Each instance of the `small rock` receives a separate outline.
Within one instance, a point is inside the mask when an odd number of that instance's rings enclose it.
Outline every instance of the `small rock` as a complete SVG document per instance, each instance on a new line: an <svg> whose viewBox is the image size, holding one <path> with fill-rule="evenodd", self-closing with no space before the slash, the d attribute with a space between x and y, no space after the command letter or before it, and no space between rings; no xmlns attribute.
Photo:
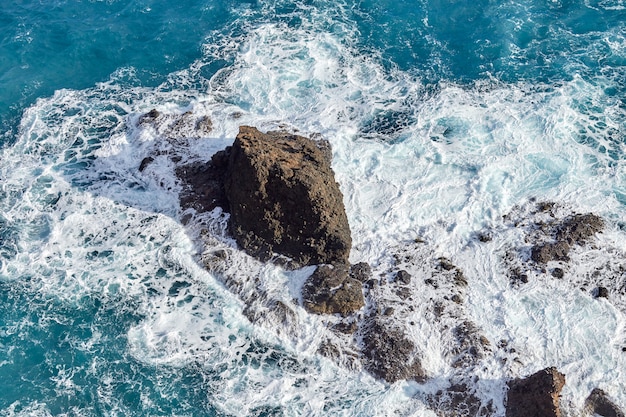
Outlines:
<svg viewBox="0 0 626 417"><path fill-rule="evenodd" d="M594 388L585 402L585 409L589 412L604 417L625 417L624 412L608 398L606 393L602 389Z"/></svg>
<svg viewBox="0 0 626 417"><path fill-rule="evenodd" d="M307 280L302 289L302 295L304 306L309 312L320 314L337 314L346 315L358 310L364 306L364 299L362 289L362 283L348 275L347 268L339 266L334 267L326 265L321 265L315 271Z"/></svg>
<svg viewBox="0 0 626 417"><path fill-rule="evenodd" d="M161 116L161 114L158 110L154 109L153 109L139 117L138 122L141 126L142 125L153 122Z"/></svg>
<svg viewBox="0 0 626 417"><path fill-rule="evenodd" d="M358 329L358 325L356 321L351 321L347 322L343 321L340 321L332 327L332 329L344 334L351 334L355 333Z"/></svg>
<svg viewBox="0 0 626 417"><path fill-rule="evenodd" d="M395 328L385 321L384 324L379 318L373 317L366 320L365 324L360 331L363 343L362 353L366 370L376 377L391 383L404 379L421 382L426 379L426 374L422 367L419 359L416 355L416 347L403 333L400 329Z"/></svg>
<svg viewBox="0 0 626 417"><path fill-rule="evenodd" d="M520 282L525 283L529 282L528 281L528 275L522 272L519 268L515 267L516 268L511 268L510 272L509 270L509 275L511 282L516 283Z"/></svg>
<svg viewBox="0 0 626 417"><path fill-rule="evenodd" d="M571 216L564 220L558 229L557 234L557 239L569 243L570 245L575 243L579 244L583 244L591 237L602 230L604 226L604 221L600 217L590 213L586 214L578 214Z"/></svg>
<svg viewBox="0 0 626 417"><path fill-rule="evenodd" d="M147 166L153 162L154 162L154 158L150 156L151 157L147 157L143 158L141 162L139 167L139 171L142 172L145 170Z"/></svg>
<svg viewBox="0 0 626 417"><path fill-rule="evenodd" d="M379 284L378 280L374 279L369 279L364 283L364 287L369 290L376 288Z"/></svg>
<svg viewBox="0 0 626 417"><path fill-rule="evenodd" d="M484 243L492 241L492 238L491 234L484 232L480 232L482 233L478 233L477 237L480 242Z"/></svg>
<svg viewBox="0 0 626 417"><path fill-rule="evenodd" d="M447 271L449 271L455 268L456 268L454 264L452 264L450 260L444 257L440 257L439 260L439 267Z"/></svg>
<svg viewBox="0 0 626 417"><path fill-rule="evenodd" d="M434 279L429 278L424 280L424 283L431 286L435 288L438 288L438 286Z"/></svg>
<svg viewBox="0 0 626 417"><path fill-rule="evenodd" d="M609 294L608 288L600 286L593 290L593 294L594 298L608 298Z"/></svg>
<svg viewBox="0 0 626 417"><path fill-rule="evenodd" d="M438 416L444 417L453 416L490 416L494 415L493 405L491 400L484 403L466 383L456 383L444 390L439 390L434 394L430 394L426 397L428 402Z"/></svg>
<svg viewBox="0 0 626 417"><path fill-rule="evenodd" d="M210 133L212 130L213 125L212 124L212 120L207 116L201 116L196 122L196 130L201 133L206 134Z"/></svg>
<svg viewBox="0 0 626 417"><path fill-rule="evenodd" d="M457 267L456 268L454 274L454 281L455 285L463 287L467 286L467 281L462 270Z"/></svg>
<svg viewBox="0 0 626 417"><path fill-rule="evenodd" d="M410 284L411 280L411 275L405 270L399 270L395 275L395 281L400 283L406 285Z"/></svg>
<svg viewBox="0 0 626 417"><path fill-rule="evenodd" d="M554 208L555 204L554 202L538 202L536 208L537 206L537 210L541 212L546 212L550 211Z"/></svg>
<svg viewBox="0 0 626 417"><path fill-rule="evenodd" d="M368 280L372 278L372 272L371 268L369 264L365 262L358 262L360 263L353 264L350 268L350 276L355 279L359 281L364 283L368 281Z"/></svg>
<svg viewBox="0 0 626 417"><path fill-rule="evenodd" d="M564 276L564 270L561 268L555 268L551 271L551 275L556 278L558 279L562 279Z"/></svg>

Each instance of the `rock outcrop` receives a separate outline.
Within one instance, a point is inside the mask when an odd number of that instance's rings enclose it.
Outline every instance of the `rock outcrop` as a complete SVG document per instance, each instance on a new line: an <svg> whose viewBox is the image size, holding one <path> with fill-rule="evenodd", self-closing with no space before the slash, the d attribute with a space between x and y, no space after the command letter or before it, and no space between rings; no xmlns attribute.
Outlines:
<svg viewBox="0 0 626 417"><path fill-rule="evenodd" d="M361 282L348 274L347 268L340 266L333 267L326 265L320 265L305 283L302 290L303 305L310 312L318 314L337 314L346 315L355 311L364 306L364 300Z"/></svg>
<svg viewBox="0 0 626 417"><path fill-rule="evenodd" d="M362 353L364 360L364 367L373 375L390 383L405 379L421 382L425 381L427 376L421 365L415 346L402 330L394 326L391 322L380 317L371 317L366 320L360 332L362 336Z"/></svg>
<svg viewBox="0 0 626 417"><path fill-rule="evenodd" d="M585 214L575 214L549 224L541 225L547 228L548 234L553 236L554 240L534 245L531 249L531 256L532 260L539 264L545 264L551 261L565 261L569 260L569 252L571 247L575 245L584 245L593 236L604 228L604 223L601 218L591 213Z"/></svg>
<svg viewBox="0 0 626 417"><path fill-rule="evenodd" d="M561 417L561 411L559 401L560 399L559 394L565 384L565 376L559 372L555 367L549 367L525 378L515 379L507 383L509 388L506 405L506 417L534 417L538 416L547 417Z"/></svg>
<svg viewBox="0 0 626 417"><path fill-rule="evenodd" d="M585 410L586 412L604 417L624 417L624 412L608 398L607 394L602 389L594 388L585 402Z"/></svg>
<svg viewBox="0 0 626 417"><path fill-rule="evenodd" d="M182 208L192 208L201 213L213 210L217 207L222 208L225 212L229 212L229 205L223 186L225 173L228 165L227 153L219 152L214 155L209 163L199 163L181 166L176 169L177 176L182 179L183 187L180 197Z"/></svg>
<svg viewBox="0 0 626 417"><path fill-rule="evenodd" d="M199 212L209 211L218 206L230 214L230 230L239 245L249 254L263 261L269 260L276 254L291 258L294 266L326 264L347 265L352 242L342 195L331 168L331 150L327 141L311 139L283 132L262 133L254 127L242 126L233 145L215 154L208 163L184 165L177 168L177 174L182 183L181 204L184 209L192 208ZM141 123L160 119L160 114L155 111L142 116ZM149 164L147 159L140 169Z"/></svg>
<svg viewBox="0 0 626 417"><path fill-rule="evenodd" d="M253 256L266 259L274 252L290 257L299 265L326 264L347 264L351 245L350 231L343 203L343 196L335 179L327 154L314 141L300 136L279 132L265 134L252 127L242 126L233 146L228 150L229 157L224 186L231 213L231 231L241 247Z"/></svg>

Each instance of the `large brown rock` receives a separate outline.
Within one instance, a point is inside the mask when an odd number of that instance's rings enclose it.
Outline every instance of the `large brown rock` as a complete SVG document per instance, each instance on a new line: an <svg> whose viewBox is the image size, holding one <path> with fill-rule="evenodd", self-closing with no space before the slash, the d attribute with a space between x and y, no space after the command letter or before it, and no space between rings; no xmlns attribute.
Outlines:
<svg viewBox="0 0 626 417"><path fill-rule="evenodd" d="M565 383L565 376L559 372L555 367L549 367L525 378L515 379L508 382L509 389L507 398L506 409L506 417L561 417L561 412L559 402L559 394Z"/></svg>
<svg viewBox="0 0 626 417"><path fill-rule="evenodd" d="M229 154L229 160L224 185L231 212L231 231L241 247L249 253L262 259L269 257L274 252L290 257L299 265L322 264L347 264L351 245L350 231L343 203L343 196L335 180L328 156L314 141L300 136L280 132L264 133L252 127L242 126Z"/></svg>

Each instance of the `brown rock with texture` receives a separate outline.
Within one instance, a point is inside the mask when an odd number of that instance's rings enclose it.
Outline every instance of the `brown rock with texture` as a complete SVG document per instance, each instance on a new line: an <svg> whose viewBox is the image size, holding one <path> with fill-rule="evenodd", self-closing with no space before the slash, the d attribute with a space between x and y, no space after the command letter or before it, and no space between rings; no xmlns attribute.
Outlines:
<svg viewBox="0 0 626 417"><path fill-rule="evenodd" d="M300 136L277 132L265 134L252 127L242 126L229 154L229 161L224 186L231 210L231 230L238 243L249 253L262 259L271 256L272 251L290 257L299 265L322 264L347 264L351 245L350 231L343 203L343 197L335 178L323 146L317 146L315 141Z"/></svg>
<svg viewBox="0 0 626 417"><path fill-rule="evenodd" d="M362 351L364 366L366 370L376 377L391 383L404 379L422 382L426 380L427 376L417 355L416 347L404 333L404 332L387 321L379 317L369 317L360 330L362 341Z"/></svg>
<svg viewBox="0 0 626 417"><path fill-rule="evenodd" d="M310 312L318 314L337 314L346 315L355 311L364 306L364 299L362 291L362 283L349 275L346 267L339 266L333 267L327 265L323 265L318 267L305 283L302 290L302 295L304 307Z"/></svg>
<svg viewBox="0 0 626 417"><path fill-rule="evenodd" d="M585 402L585 407L586 411L603 417L625 417L624 412L615 404L611 401L603 390L596 388L595 387Z"/></svg>
<svg viewBox="0 0 626 417"><path fill-rule="evenodd" d="M561 417L561 412L559 402L560 397L559 394L565 383L565 376L559 372L555 367L549 367L525 378L515 379L508 382L509 391L508 392L506 406L506 417Z"/></svg>

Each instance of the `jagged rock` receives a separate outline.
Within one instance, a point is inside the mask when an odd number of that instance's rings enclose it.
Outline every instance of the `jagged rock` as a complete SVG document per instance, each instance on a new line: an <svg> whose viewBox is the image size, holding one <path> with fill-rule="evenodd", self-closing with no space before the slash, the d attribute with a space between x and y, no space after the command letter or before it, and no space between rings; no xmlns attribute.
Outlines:
<svg viewBox="0 0 626 417"><path fill-rule="evenodd" d="M494 416L494 408L491 399L485 403L477 396L467 384L463 383L454 383L445 390L439 390L434 394L428 395L428 401L434 411L438 416L445 417L475 416L479 417Z"/></svg>
<svg viewBox="0 0 626 417"><path fill-rule="evenodd" d="M365 320L360 332L362 339L362 352L365 369L373 375L390 383L405 379L423 382L427 377L418 358L415 345L398 329L386 322L382 322L380 317L371 317Z"/></svg>
<svg viewBox="0 0 626 417"><path fill-rule="evenodd" d="M540 264L544 264L551 261L569 261L569 252L572 245L582 245L588 241L591 237L602 230L604 226L603 219L593 214L589 213L587 214L575 214L552 224L551 228L555 241L534 245L531 250L531 259Z"/></svg>
<svg viewBox="0 0 626 417"><path fill-rule="evenodd" d="M544 264L550 261L564 261L569 260L568 254L571 246L567 243L562 241L551 243L547 243L534 246L531 250L531 259L538 263Z"/></svg>
<svg viewBox="0 0 626 417"><path fill-rule="evenodd" d="M182 166L176 169L176 174L181 180L183 187L181 194L181 205L183 209L191 207L200 212L210 211L217 207L221 207L224 211L229 212L229 204L225 193L223 184L228 162L228 151L222 151L215 154L209 162Z"/></svg>
<svg viewBox="0 0 626 417"><path fill-rule="evenodd" d="M321 264L307 280L302 289L302 296L304 307L310 312L318 314L337 314L346 315L355 311L364 306L364 300L361 282L349 276L347 268L339 266L335 267Z"/></svg>
<svg viewBox="0 0 626 417"><path fill-rule="evenodd" d="M559 372L555 367L549 367L525 378L514 379L508 382L508 392L506 406L506 417L561 417L561 412L559 402L559 394L565 383L565 376Z"/></svg>
<svg viewBox="0 0 626 417"><path fill-rule="evenodd" d="M605 287L600 286L600 287L595 288L593 292L593 296L596 298L608 298L609 294L608 289Z"/></svg>
<svg viewBox="0 0 626 417"><path fill-rule="evenodd" d="M153 109L138 118L138 125L143 127L147 126L151 126L156 130L170 139L183 139L206 136L212 131L212 122L210 118L205 115L197 117L193 112L188 111L181 114L173 113L171 114L159 112L157 109Z"/></svg>
<svg viewBox="0 0 626 417"><path fill-rule="evenodd" d="M557 231L557 240L566 242L571 245L575 243L579 244L583 244L591 237L602 230L604 226L604 222L600 217L590 213L586 214L576 214L563 220Z"/></svg>
<svg viewBox="0 0 626 417"><path fill-rule="evenodd" d="M143 125L150 124L154 123L160 116L161 118L161 114L157 109L153 109L139 117L138 122L139 125Z"/></svg>
<svg viewBox="0 0 626 417"><path fill-rule="evenodd" d="M562 279L564 276L564 270L561 268L555 268L551 271L551 275L556 278L558 279Z"/></svg>
<svg viewBox="0 0 626 417"><path fill-rule="evenodd" d="M350 276L355 279L363 283L367 282L368 280L372 278L372 272L371 268L369 264L364 262L359 262L359 263L351 265L350 270Z"/></svg>
<svg viewBox="0 0 626 417"><path fill-rule="evenodd" d="M602 389L594 388L585 402L585 411L604 417L623 417L625 416L623 411L607 397L606 393Z"/></svg>
<svg viewBox="0 0 626 417"><path fill-rule="evenodd" d="M484 357L490 343L485 337L480 334L480 329L471 321L466 320L453 328L452 332L458 344L450 351L456 355L452 364L456 368L468 366L475 364Z"/></svg>
<svg viewBox="0 0 626 417"><path fill-rule="evenodd" d="M231 231L242 248L254 256L275 252L288 256L301 265L320 264L347 264L351 245L350 231L343 203L343 196L335 180L330 162L314 141L300 136L274 132L265 134L252 127L242 126L229 154L229 162L224 184L231 211Z"/></svg>
<svg viewBox="0 0 626 417"><path fill-rule="evenodd" d="M405 270L400 270L395 274L395 278L394 281L402 284L406 285L410 284L412 276Z"/></svg>

